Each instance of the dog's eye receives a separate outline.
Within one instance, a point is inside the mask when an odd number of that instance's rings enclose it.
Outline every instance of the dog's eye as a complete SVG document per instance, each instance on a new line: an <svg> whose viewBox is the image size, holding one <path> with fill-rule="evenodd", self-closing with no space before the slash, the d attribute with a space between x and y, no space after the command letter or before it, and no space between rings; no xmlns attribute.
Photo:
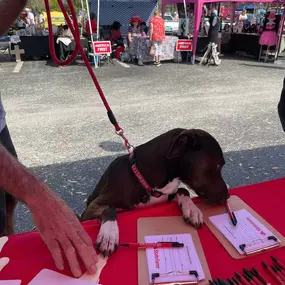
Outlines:
<svg viewBox="0 0 285 285"><path fill-rule="evenodd" d="M220 170L221 166L222 165L217 165L217 170Z"/></svg>

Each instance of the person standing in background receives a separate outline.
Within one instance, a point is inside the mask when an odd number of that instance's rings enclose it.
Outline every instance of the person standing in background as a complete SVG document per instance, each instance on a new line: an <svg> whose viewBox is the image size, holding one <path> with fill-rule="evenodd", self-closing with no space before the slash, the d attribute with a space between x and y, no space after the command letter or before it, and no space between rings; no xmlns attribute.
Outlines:
<svg viewBox="0 0 285 285"><path fill-rule="evenodd" d="M34 14L33 14L31 9L29 8L26 9L27 15L27 22L29 26L35 25L35 18Z"/></svg>
<svg viewBox="0 0 285 285"><path fill-rule="evenodd" d="M87 35L91 38L91 35L93 35L94 40L97 36L97 25L96 21L97 21L95 13L91 12L90 15L90 22L89 19L86 23L86 31ZM91 29L90 27L91 24Z"/></svg>
<svg viewBox="0 0 285 285"><path fill-rule="evenodd" d="M154 12L154 16L150 21L150 42L155 48L155 60L154 65L159 66L161 65L160 60L162 53L162 44L165 38L165 25L164 20L160 17L160 13L157 8Z"/></svg>

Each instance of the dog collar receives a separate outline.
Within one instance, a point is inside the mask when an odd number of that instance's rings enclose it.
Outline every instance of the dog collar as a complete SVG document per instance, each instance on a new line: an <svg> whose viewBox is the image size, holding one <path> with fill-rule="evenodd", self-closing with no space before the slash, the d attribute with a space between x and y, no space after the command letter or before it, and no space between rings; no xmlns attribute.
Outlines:
<svg viewBox="0 0 285 285"><path fill-rule="evenodd" d="M135 176L140 183L146 190L150 195L156 198L158 198L163 195L163 193L156 190L149 185L137 167L135 158L134 151L132 151L129 156L129 159L132 171Z"/></svg>

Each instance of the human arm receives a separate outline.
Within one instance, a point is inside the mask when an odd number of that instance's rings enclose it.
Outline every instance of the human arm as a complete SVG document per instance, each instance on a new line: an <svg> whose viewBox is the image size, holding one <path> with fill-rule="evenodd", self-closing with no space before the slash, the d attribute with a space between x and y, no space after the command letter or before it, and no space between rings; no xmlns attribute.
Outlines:
<svg viewBox="0 0 285 285"><path fill-rule="evenodd" d="M154 23L150 22L150 33L149 31L150 35L149 33L150 37L150 43L152 41L153 31L153 24Z"/></svg>
<svg viewBox="0 0 285 285"><path fill-rule="evenodd" d="M51 253L58 269L63 270L64 264L61 248L62 248L74 276L79 277L81 272L76 254L77 253L80 257L89 273L95 273L96 267L97 256L93 246L92 241L83 228L73 212L56 194L49 189L47 185L35 176L12 156L0 145L0 186L13 196L26 204L30 210L36 226L41 236Z"/></svg>
<svg viewBox="0 0 285 285"><path fill-rule="evenodd" d="M128 35L127 33L128 41L131 42L132 40L132 33L131 26L128 30Z"/></svg>

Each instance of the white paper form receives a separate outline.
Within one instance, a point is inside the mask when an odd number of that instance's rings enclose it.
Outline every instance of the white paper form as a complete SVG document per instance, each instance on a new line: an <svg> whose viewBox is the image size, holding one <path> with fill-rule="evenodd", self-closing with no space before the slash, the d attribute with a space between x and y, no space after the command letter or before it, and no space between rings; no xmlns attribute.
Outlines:
<svg viewBox="0 0 285 285"><path fill-rule="evenodd" d="M252 251L260 249L279 244L280 240L276 237L277 239L276 241L272 240L268 240L268 237L275 235L269 230L251 214L247 210L243 209L234 212L237 219L237 225L233 226L228 214L224 214L208 217L211 222L223 235L235 248L240 254L245 254L245 252L241 250L240 245L244 244L245 246L244 251Z"/></svg>
<svg viewBox="0 0 285 285"><path fill-rule="evenodd" d="M166 282L172 282L193 281L197 280L195 276L189 274L189 271L197 271L199 280L205 279L205 277L201 264L194 245L192 238L190 234L179 234L175 235L164 235L146 236L144 239L146 243L163 242L176 242L183 243L185 247L177 248L147 248L146 250L147 260L149 272L149 278L150 284L152 281L152 273L159 273L161 276L155 279L155 283Z"/></svg>

